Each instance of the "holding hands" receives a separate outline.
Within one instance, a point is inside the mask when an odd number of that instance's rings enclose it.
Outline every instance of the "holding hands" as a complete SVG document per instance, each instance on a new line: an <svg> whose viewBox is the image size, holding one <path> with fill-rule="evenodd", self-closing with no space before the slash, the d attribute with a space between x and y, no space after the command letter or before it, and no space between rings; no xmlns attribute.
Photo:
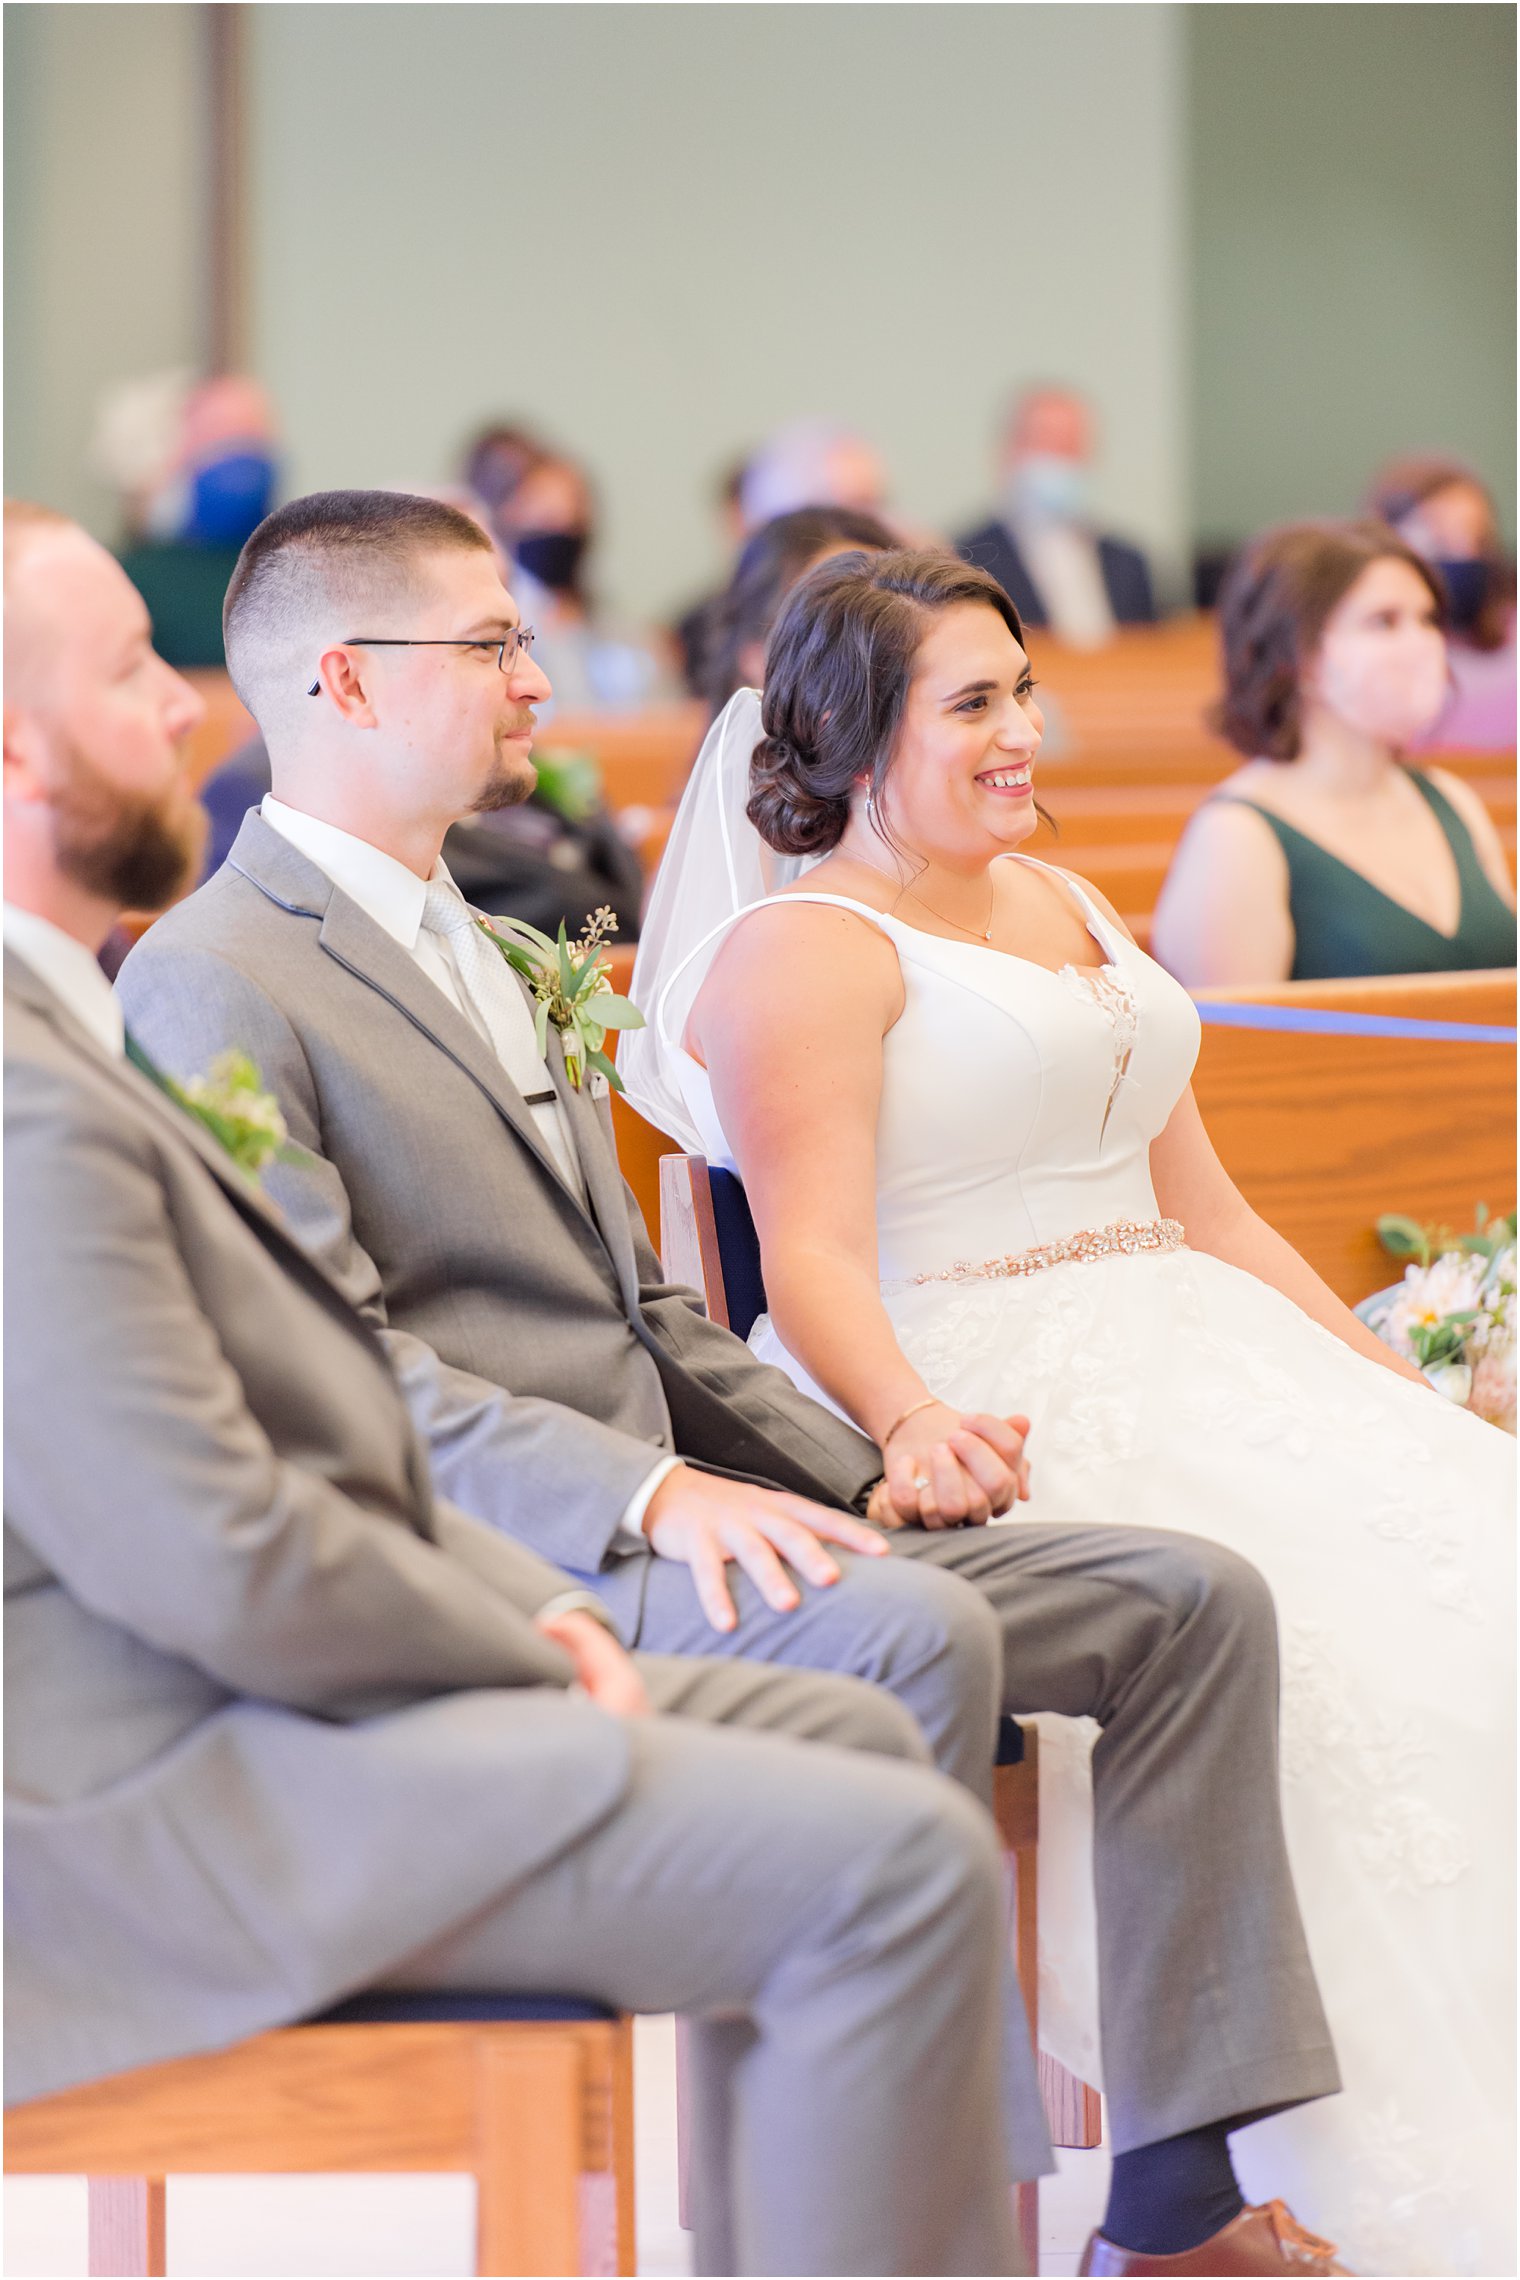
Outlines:
<svg viewBox="0 0 1520 2280"><path fill-rule="evenodd" d="M867 1516L885 1526L920 1524L931 1530L982 1524L1029 1497L1029 1472L1025 1446L1031 1423L1026 1416L1000 1418L984 1413L963 1413L928 1396L903 1412L883 1437L884 1479L873 1493Z"/></svg>
<svg viewBox="0 0 1520 2280"><path fill-rule="evenodd" d="M867 1557L883 1557L889 1549L878 1530L916 1524L932 1529L983 1524L1029 1496L1028 1466L1024 1451L1029 1419L963 1412L928 1399L900 1418L886 1436L885 1476L872 1493L865 1522L798 1496L755 1487L680 1464L659 1484L643 1515L641 1527L657 1556L687 1565L707 1620L718 1633L732 1633L740 1619L725 1574L730 1561L743 1569L768 1607L782 1614L799 1607L802 1594L788 1567L805 1583L822 1588L838 1582L841 1571L827 1544Z"/></svg>

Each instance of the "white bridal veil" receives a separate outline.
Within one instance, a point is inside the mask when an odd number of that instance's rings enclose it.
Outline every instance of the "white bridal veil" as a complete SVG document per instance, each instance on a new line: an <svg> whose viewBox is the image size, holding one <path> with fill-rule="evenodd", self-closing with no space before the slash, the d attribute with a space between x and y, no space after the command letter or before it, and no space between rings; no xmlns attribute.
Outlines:
<svg viewBox="0 0 1520 2280"><path fill-rule="evenodd" d="M738 690L710 728L676 813L641 931L630 994L645 1016L646 1028L621 1034L616 1063L632 1107L687 1150L700 1153L704 1144L684 1098L680 1072L681 1042L693 1002L729 922L741 911L796 879L820 858L779 855L763 842L746 815L751 757L762 732L758 690Z"/></svg>

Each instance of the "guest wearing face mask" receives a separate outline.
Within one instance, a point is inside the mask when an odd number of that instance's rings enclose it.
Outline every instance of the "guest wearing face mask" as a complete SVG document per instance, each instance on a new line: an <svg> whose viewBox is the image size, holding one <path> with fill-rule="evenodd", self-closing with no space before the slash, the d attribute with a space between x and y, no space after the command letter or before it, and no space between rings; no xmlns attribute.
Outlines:
<svg viewBox="0 0 1520 2280"><path fill-rule="evenodd" d="M1047 627L1061 640L1079 647L1097 647L1111 638L1117 625L1154 622L1157 616L1147 558L1134 546L1093 527L1089 495L1090 468L1094 457L1094 423L1087 403L1068 389L1044 386L1026 391L1016 403L1005 426L999 458L999 502L993 517L955 542L960 555L995 575L1027 626Z"/></svg>
<svg viewBox="0 0 1520 2280"><path fill-rule="evenodd" d="M1397 530L1405 541L1439 570L1447 592L1451 691L1445 707L1420 743L1435 748L1505 750L1515 745L1517 698L1515 572L1501 545L1492 497L1473 471L1457 460L1423 456L1396 461L1383 468L1369 494L1368 511Z"/></svg>
<svg viewBox="0 0 1520 2280"><path fill-rule="evenodd" d="M221 375L199 382L171 372L115 390L102 403L95 444L95 461L122 489L128 536L117 559L150 610L158 652L177 669L222 667L221 609L225 590L241 546L273 504L276 476L277 429L271 403L261 384L245 376Z"/></svg>
<svg viewBox="0 0 1520 2280"><path fill-rule="evenodd" d="M1214 724L1247 760L1196 813L1180 844L1154 915L1153 954L1188 987L1269 984L1282 980L1513 966L1516 949L1514 899L1502 845L1476 793L1452 773L1409 767L1404 756L1438 718L1448 693L1445 591L1431 564L1382 523L1298 523L1268 533L1243 550L1219 597L1225 690Z"/></svg>
<svg viewBox="0 0 1520 2280"><path fill-rule="evenodd" d="M648 634L611 624L593 601L588 573L595 536L595 505L588 477L574 462L532 442L523 429L488 431L470 456L472 468L486 443L507 435L518 448L519 465L504 447L491 453L482 500L490 530L510 562L509 581L524 618L537 632L535 654L554 688L554 699L539 710L542 723L556 712L625 712L676 700L680 693Z"/></svg>

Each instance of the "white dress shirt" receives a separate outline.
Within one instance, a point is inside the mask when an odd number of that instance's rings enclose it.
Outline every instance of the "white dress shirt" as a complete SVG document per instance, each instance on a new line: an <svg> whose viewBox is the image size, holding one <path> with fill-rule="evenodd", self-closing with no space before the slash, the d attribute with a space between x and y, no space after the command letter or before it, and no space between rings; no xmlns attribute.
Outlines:
<svg viewBox="0 0 1520 2280"><path fill-rule="evenodd" d="M466 1018L488 1046L497 1050L487 1025L462 982L447 938L422 927L428 883L393 857L351 833L288 806L269 793L261 803L261 817L315 864L413 959L421 971ZM537 1048L533 1019L523 994L514 987L511 997L520 1010L520 1026L499 1058L516 1088L525 1095L554 1090L551 1075ZM586 1187L558 1096L529 1109L547 1147L576 1196L585 1203ZM623 1551L646 1546L639 1525L656 1488L681 1459L669 1456L657 1460L625 1509L612 1549ZM431 878L454 884L440 856Z"/></svg>
<svg viewBox="0 0 1520 2280"><path fill-rule="evenodd" d="M1091 532L1078 524L1029 514L1010 526L1032 582L1043 606L1051 631L1074 647L1092 648L1106 643L1114 634L1115 622L1103 578L1097 542Z"/></svg>
<svg viewBox="0 0 1520 2280"><path fill-rule="evenodd" d="M111 1058L125 1059L125 1026L122 1008L94 953L83 943L43 917L6 902L0 915L4 946L15 951L51 990L96 1044Z"/></svg>

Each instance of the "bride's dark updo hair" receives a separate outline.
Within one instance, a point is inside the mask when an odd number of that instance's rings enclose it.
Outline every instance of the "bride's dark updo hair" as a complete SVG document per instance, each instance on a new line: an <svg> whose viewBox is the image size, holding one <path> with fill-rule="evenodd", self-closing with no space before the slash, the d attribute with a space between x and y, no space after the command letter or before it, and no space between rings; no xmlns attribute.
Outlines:
<svg viewBox="0 0 1520 2280"><path fill-rule="evenodd" d="M791 855L822 855L837 846L849 819L851 799L862 776L879 798L891 761L917 654L933 614L971 602L995 609L1022 648L1025 638L1017 610L995 578L946 549L841 554L815 567L793 590L768 644L762 705L763 739L755 746L750 773L749 819L769 847Z"/></svg>

